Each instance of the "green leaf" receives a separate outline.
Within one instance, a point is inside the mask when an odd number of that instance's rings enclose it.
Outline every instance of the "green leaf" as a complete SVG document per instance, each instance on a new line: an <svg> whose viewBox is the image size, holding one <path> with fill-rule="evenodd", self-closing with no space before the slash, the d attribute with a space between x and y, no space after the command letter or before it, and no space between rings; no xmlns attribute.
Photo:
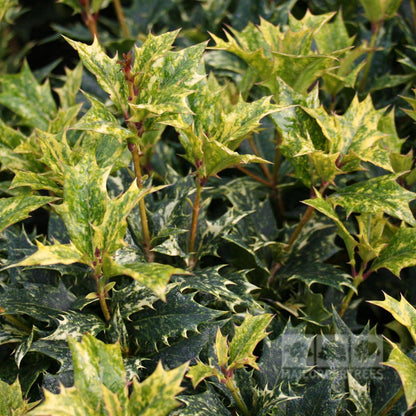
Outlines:
<svg viewBox="0 0 416 416"><path fill-rule="evenodd" d="M257 344L267 336L266 329L273 317L269 314L253 316L247 313L244 320L240 326L236 327L234 336L229 345L229 368L233 368L235 369L244 367L244 365L249 365L256 369L258 369L256 358L253 353Z"/></svg>
<svg viewBox="0 0 416 416"><path fill-rule="evenodd" d="M191 366L186 376L191 379L193 387L196 388L201 381L207 378L212 376L216 376L220 380L222 376L218 369L212 365L207 365L199 361L196 363L198 364Z"/></svg>
<svg viewBox="0 0 416 416"><path fill-rule="evenodd" d="M39 196L19 196L17 197L13 197L0 199L0 210L1 214L0 223L0 233L2 231L11 225L27 218L30 212L35 210L45 205L50 202L54 201L58 198Z"/></svg>
<svg viewBox="0 0 416 416"><path fill-rule="evenodd" d="M19 381L17 379L14 383L10 385L0 379L0 416L22 416L27 413L30 409L34 407L37 403L29 403L23 399L22 393Z"/></svg>
<svg viewBox="0 0 416 416"><path fill-rule="evenodd" d="M2 21L8 10L18 5L18 0L0 0L0 25Z"/></svg>
<svg viewBox="0 0 416 416"><path fill-rule="evenodd" d="M339 218L332 204L322 197L319 192L315 190L316 198L305 200L302 202L315 208L317 210L333 220L338 228L338 232L345 244L349 255L350 261L353 262L354 256L354 249L357 243L350 233L348 231L345 226Z"/></svg>
<svg viewBox="0 0 416 416"><path fill-rule="evenodd" d="M349 372L348 377L349 392L350 394L349 399L352 401L356 408L357 413L363 416L372 416L372 403L369 390L369 385L360 385Z"/></svg>
<svg viewBox="0 0 416 416"><path fill-rule="evenodd" d="M175 369L168 371L164 370L160 362L153 374L141 383L138 383L134 378L133 383L133 389L128 406L129 414L134 415L152 416L156 415L161 416L166 416L174 408L178 407L179 403L174 397L182 391L180 385L187 367L187 363Z"/></svg>
<svg viewBox="0 0 416 416"><path fill-rule="evenodd" d="M37 251L33 254L13 266L30 266L39 265L66 264L66 265L78 262L86 262L83 258L83 253L78 250L73 244L61 244L57 242L50 246L46 246L37 240Z"/></svg>
<svg viewBox="0 0 416 416"><path fill-rule="evenodd" d="M370 22L374 23L378 23L388 19L393 18L396 14L399 7L401 3L401 0L360 0L361 3L365 11L365 15Z"/></svg>
<svg viewBox="0 0 416 416"><path fill-rule="evenodd" d="M409 207L409 202L416 198L416 194L405 189L396 182L397 175L385 175L360 182L341 189L336 193L327 198L335 205L341 205L347 212L347 216L354 212L360 212L376 214L381 211L391 216L402 220L413 226L416 226L416 222Z"/></svg>
<svg viewBox="0 0 416 416"><path fill-rule="evenodd" d="M90 110L71 128L79 130L91 130L99 133L111 135L117 138L120 143L122 143L130 137L135 135L129 130L121 126L116 118L103 103L89 94L84 92L84 94L91 104Z"/></svg>
<svg viewBox="0 0 416 416"><path fill-rule="evenodd" d="M370 301L368 302L383 308L392 314L395 320L406 327L409 331L413 339L416 343L416 309L401 295L400 301L397 300L385 293L384 292L385 299L382 301Z"/></svg>
<svg viewBox="0 0 416 416"><path fill-rule="evenodd" d="M416 362L407 356L399 349L397 345L393 344L393 348L388 359L384 364L395 369L398 373L400 377L402 383L407 404L408 408L412 407L416 401L416 385L414 382L414 375L416 371Z"/></svg>
<svg viewBox="0 0 416 416"><path fill-rule="evenodd" d="M64 221L72 242L79 251L86 255L91 263L95 257L95 249L99 249L101 253L106 252L110 255L123 246L123 240L127 227L126 217L140 198L152 191L148 190L139 190L134 181L126 192L115 199L110 199L107 194L106 183L111 167L99 168L93 155L87 153L76 166L64 166L64 203L54 208Z"/></svg>
<svg viewBox="0 0 416 416"><path fill-rule="evenodd" d="M76 96L81 86L83 68L81 62L79 62L72 71L65 67L65 83L60 87L55 89L55 90L59 97L61 109L67 109L71 107L76 105ZM79 4L77 0L75 1Z"/></svg>
<svg viewBox="0 0 416 416"><path fill-rule="evenodd" d="M113 58L108 57L100 43L96 37L93 43L89 45L69 39L64 37L71 46L76 49L84 66L96 77L98 83L104 91L108 93L116 108L126 114L128 98L128 88L123 73L120 68L117 55Z"/></svg>
<svg viewBox="0 0 416 416"><path fill-rule="evenodd" d="M264 341L262 354L258 362L260 371L258 374L263 387L273 388L279 385L284 381L294 383L298 382L311 368L307 364L309 349L314 338L305 334L306 326L304 325L292 326L291 322L289 321L280 335L272 341L267 337Z"/></svg>
<svg viewBox="0 0 416 416"><path fill-rule="evenodd" d="M197 331L200 324L209 322L217 318L225 313L225 311L214 310L201 305L193 299L194 294L190 294L182 295L176 288L167 293L165 302L160 301L152 306L155 309L143 309L135 314L132 324L134 329L134 333L138 335L143 342L148 342L155 345L162 342L168 343L169 338L181 336L186 337L188 332L193 331Z"/></svg>
<svg viewBox="0 0 416 416"><path fill-rule="evenodd" d="M58 195L62 194L62 190L56 182L55 178L51 177L51 175L32 172L17 171L13 179L11 184L10 189L21 187L29 187L33 190L48 190Z"/></svg>
<svg viewBox="0 0 416 416"><path fill-rule="evenodd" d="M103 269L106 277L110 277L120 275L127 275L131 277L142 285L145 286L155 292L161 299L165 300L165 291L170 279L173 274L188 274L186 271L169 265L157 263L138 263L138 262L127 264L118 264L110 258L107 255L104 260Z"/></svg>
<svg viewBox="0 0 416 416"><path fill-rule="evenodd" d="M220 399L217 394L210 390L208 390L201 394L181 396L178 397L181 402L185 403L186 407L173 412L171 416L211 416L214 414L218 416L231 416L231 414L226 408ZM190 372L193 367L191 367Z"/></svg>
<svg viewBox="0 0 416 416"><path fill-rule="evenodd" d="M43 130L47 130L50 121L55 117L57 109L51 91L48 80L41 86L37 81L25 60L21 72L17 74L8 74L0 75L0 83L2 87L0 94L0 103L7 107L21 117L23 124L32 127L36 127Z"/></svg>

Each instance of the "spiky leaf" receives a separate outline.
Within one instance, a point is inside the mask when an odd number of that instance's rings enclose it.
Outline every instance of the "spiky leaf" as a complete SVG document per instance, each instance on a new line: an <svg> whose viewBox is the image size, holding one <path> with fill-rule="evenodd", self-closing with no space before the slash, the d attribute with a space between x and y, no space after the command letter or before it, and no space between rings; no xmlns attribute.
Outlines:
<svg viewBox="0 0 416 416"><path fill-rule="evenodd" d="M68 43L75 49L76 49L85 67L96 77L99 84L110 96L116 107L120 110L125 113L127 109L128 95L128 88L123 74L117 62L119 57L110 58L105 52L97 38L95 38L93 43L89 45L69 39L65 37Z"/></svg>
<svg viewBox="0 0 416 416"><path fill-rule="evenodd" d="M34 407L37 403L29 403L23 398L21 389L19 381L16 378L15 382L10 385L0 379L0 416L22 416L27 413L30 409Z"/></svg>
<svg viewBox="0 0 416 416"><path fill-rule="evenodd" d="M266 329L272 319L271 314L266 314L254 316L247 313L244 320L241 325L235 328L235 333L229 345L229 367L235 369L243 367L246 365L252 366L254 368L258 369L256 358L253 353L255 348L259 342L267 336Z"/></svg>
<svg viewBox="0 0 416 416"><path fill-rule="evenodd" d="M2 87L0 94L0 104L9 108L21 117L22 123L31 127L36 127L43 130L47 130L49 123L54 117L57 111L55 101L54 102L48 80L41 86L37 81L31 71L25 60L21 72L17 74L5 74L0 76L0 84Z"/></svg>
<svg viewBox="0 0 416 416"><path fill-rule="evenodd" d="M57 198L40 196L18 196L16 197L4 198L0 200L0 210L1 214L0 221L0 232L11 225L27 218L30 212L35 210L55 200Z"/></svg>
<svg viewBox="0 0 416 416"><path fill-rule="evenodd" d="M391 216L402 220L413 226L416 226L416 221L409 207L409 202L415 199L416 195L400 186L396 181L397 175L385 175L351 185L340 190L336 193L330 196L329 199L334 205L340 205L346 210L348 215L354 212L358 212L371 213L375 214L381 211Z"/></svg>

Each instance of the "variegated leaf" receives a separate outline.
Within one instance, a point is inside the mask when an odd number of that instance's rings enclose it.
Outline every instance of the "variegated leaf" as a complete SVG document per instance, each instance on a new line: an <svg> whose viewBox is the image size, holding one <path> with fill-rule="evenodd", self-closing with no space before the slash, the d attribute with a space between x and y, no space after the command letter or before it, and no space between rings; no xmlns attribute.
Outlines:
<svg viewBox="0 0 416 416"><path fill-rule="evenodd" d="M402 220L413 226L416 226L416 221L409 207L409 202L416 198L416 194L405 189L396 182L397 175L383 175L385 176L376 177L363 182L359 182L350 186L343 188L328 198L334 206L339 205L343 207L349 216L352 212L363 213L371 213L376 214L381 211L391 216Z"/></svg>
<svg viewBox="0 0 416 416"><path fill-rule="evenodd" d="M53 197L37 196L28 195L30 196L20 196L0 199L0 210L1 214L0 221L0 232L11 225L27 218L30 212L35 210L57 199Z"/></svg>
<svg viewBox="0 0 416 416"><path fill-rule="evenodd" d="M126 275L131 277L142 285L152 290L158 296L165 301L165 291L170 279L173 274L187 274L186 271L169 265L157 263L138 263L138 262L122 265L115 262L110 257L106 256L104 260L103 269L106 277L110 277L120 275Z"/></svg>
<svg viewBox="0 0 416 416"><path fill-rule="evenodd" d="M32 127L36 127L43 130L47 130L50 121L55 117L57 109L48 80L41 86L37 81L25 60L21 72L17 74L6 74L0 75L0 83L2 87L0 94L0 104L4 105L21 117L23 124Z"/></svg>
<svg viewBox="0 0 416 416"><path fill-rule="evenodd" d="M416 309L407 301L402 294L400 301L397 300L385 293L384 292L385 299L382 301L370 301L368 302L380 307L381 307L391 313L395 320L406 327L410 333L414 341L416 342Z"/></svg>
<svg viewBox="0 0 416 416"><path fill-rule="evenodd" d="M248 365L256 369L258 369L256 358L253 353L257 344L267 336L266 329L273 317L269 314L265 314L254 316L247 313L244 320L241 325L235 328L235 333L229 345L229 368L235 369L244 367L244 365Z"/></svg>
<svg viewBox="0 0 416 416"><path fill-rule="evenodd" d="M118 58L117 56L110 58L105 52L103 48L100 44L97 38L95 38L93 43L89 45L69 39L65 37L67 41L79 54L81 60L86 68L96 77L99 84L105 92L109 94L111 99L115 105L122 113L126 113L128 98L128 88L124 76L117 62Z"/></svg>

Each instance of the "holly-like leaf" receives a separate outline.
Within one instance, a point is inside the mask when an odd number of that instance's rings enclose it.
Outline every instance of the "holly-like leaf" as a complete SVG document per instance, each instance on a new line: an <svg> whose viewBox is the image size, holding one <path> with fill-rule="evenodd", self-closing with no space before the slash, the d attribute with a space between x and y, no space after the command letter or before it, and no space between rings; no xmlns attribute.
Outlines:
<svg viewBox="0 0 416 416"><path fill-rule="evenodd" d="M224 314L224 311L214 310L203 306L199 304L193 299L194 295L190 294L183 295L176 288L167 293L165 302L160 301L152 307L155 309L144 309L136 313L132 323L135 332L139 335L141 339L155 345L161 342L168 343L169 338L174 337L181 336L185 337L189 331L197 331L200 324L209 322Z"/></svg>
<svg viewBox="0 0 416 416"><path fill-rule="evenodd" d="M72 71L65 67L65 83L60 87L55 89L55 90L59 97L60 103L60 107L63 109L67 109L71 107L76 105L76 96L81 86L83 67L80 61Z"/></svg>
<svg viewBox="0 0 416 416"><path fill-rule="evenodd" d="M118 264L106 255L104 262L103 269L106 277L110 277L120 275L127 275L131 277L142 285L147 287L157 294L161 299L165 300L165 289L170 279L173 274L187 274L186 271L169 265L157 263L138 263L138 262L127 264Z"/></svg>
<svg viewBox="0 0 416 416"><path fill-rule="evenodd" d="M316 198L305 200L302 202L313 207L317 210L333 220L338 228L338 232L345 244L349 255L350 261L353 262L354 256L354 249L357 243L350 233L348 231L345 226L339 218L332 204L325 199L320 195L318 191L315 191L316 195Z"/></svg>
<svg viewBox="0 0 416 416"><path fill-rule="evenodd" d="M363 182L359 182L350 186L343 188L328 198L334 205L341 205L349 215L353 212L362 213L360 212L376 214L381 211L391 216L402 220L413 226L416 226L416 221L409 207L409 202L416 198L416 194L405 189L396 182L397 175L385 175L379 177L373 178Z"/></svg>
<svg viewBox="0 0 416 416"><path fill-rule="evenodd" d="M282 333L275 340L265 339L262 354L258 362L260 370L258 376L263 387L273 388L284 382L297 383L311 368L307 362L309 349L314 338L305 334L306 325L301 325L294 327L288 322Z"/></svg>
<svg viewBox="0 0 416 416"><path fill-rule="evenodd" d="M400 301L397 300L385 293L384 292L385 299L382 301L369 301L369 303L379 306L391 313L396 321L405 326L409 331L414 341L416 342L416 309L401 295Z"/></svg>
<svg viewBox="0 0 416 416"><path fill-rule="evenodd" d="M104 91L108 93L111 99L115 105L122 113L126 113L128 98L128 88L123 73L120 69L117 56L110 58L105 52L97 38L95 38L93 43L89 45L69 39L65 37L67 41L79 54L81 60L84 65L96 78L98 83Z"/></svg>
<svg viewBox="0 0 416 416"><path fill-rule="evenodd" d="M382 363L395 369L398 373L400 377L402 383L407 404L408 408L412 407L416 401L416 386L414 382L414 375L416 371L416 361L410 358L404 353L400 349L397 345L393 344L393 348L387 361L387 362Z"/></svg>
<svg viewBox="0 0 416 416"><path fill-rule="evenodd" d="M207 365L199 361L198 361L196 365L192 366L188 371L187 376L192 380L192 384L195 389L200 382L209 377L215 376L219 379L221 379L221 374L215 366L211 365Z"/></svg>
<svg viewBox="0 0 416 416"><path fill-rule="evenodd" d="M84 94L91 104L90 110L71 128L79 130L91 130L99 133L111 135L117 138L120 143L122 143L134 134L131 131L121 126L116 118L103 103L89 94L84 92Z"/></svg>
<svg viewBox="0 0 416 416"><path fill-rule="evenodd" d="M214 414L218 416L231 416L231 414L226 408L218 396L212 390L208 390L203 393L199 394L183 396L178 397L181 402L185 403L186 407L177 410L172 413L173 416L211 416ZM188 372L192 370L193 366Z"/></svg>
<svg viewBox="0 0 416 416"><path fill-rule="evenodd" d="M350 395L349 398L355 406L358 413L363 416L372 416L372 403L369 390L369 384L362 385L355 380L353 376L348 373L348 379L349 391Z"/></svg>
<svg viewBox="0 0 416 416"><path fill-rule="evenodd" d="M0 94L0 104L4 105L21 117L23 124L32 127L36 127L43 130L47 130L50 121L55 117L57 109L48 80L41 86L37 81L25 60L21 72L17 74L8 74L0 75L0 84L2 87Z"/></svg>
<svg viewBox="0 0 416 416"><path fill-rule="evenodd" d="M134 378L128 409L130 415L155 416L153 415L164 416L168 415L170 411L179 406L179 402L174 397L182 391L180 385L187 367L187 363L175 369L168 371L164 370L160 362L150 377L139 383Z"/></svg>
<svg viewBox="0 0 416 416"><path fill-rule="evenodd" d="M18 196L16 197L4 198L0 199L0 210L1 214L0 221L0 232L1 232L11 225L27 218L30 212L35 210L57 199L53 197L37 196Z"/></svg>
<svg viewBox="0 0 416 416"><path fill-rule="evenodd" d="M119 248L123 246L123 240L127 227L126 217L141 197L150 192L149 190L139 190L134 181L126 192L115 199L110 199L107 194L106 183L111 167L99 168L93 155L88 154L75 166L66 166L64 170L64 204L54 207L64 221L72 242L79 251L88 256L89 261L93 261L95 254L95 249L112 254Z"/></svg>
<svg viewBox="0 0 416 416"><path fill-rule="evenodd" d="M244 320L241 325L235 328L235 333L229 345L229 368L233 368L235 369L243 367L246 365L252 366L253 368L258 369L256 358L253 353L257 344L267 336L266 328L270 323L273 317L269 314L265 314L254 316L247 313Z"/></svg>
<svg viewBox="0 0 416 416"><path fill-rule="evenodd" d="M0 416L22 416L28 412L32 408L38 404L36 403L28 403L27 400L23 399L22 393L19 381L16 378L15 382L10 385L0 379Z"/></svg>
<svg viewBox="0 0 416 416"><path fill-rule="evenodd" d="M28 266L41 265L66 264L66 265L78 262L84 262L83 256L84 254L77 249L73 244L65 244L55 243L51 246L47 246L38 241L37 242L37 251L33 254L13 266Z"/></svg>

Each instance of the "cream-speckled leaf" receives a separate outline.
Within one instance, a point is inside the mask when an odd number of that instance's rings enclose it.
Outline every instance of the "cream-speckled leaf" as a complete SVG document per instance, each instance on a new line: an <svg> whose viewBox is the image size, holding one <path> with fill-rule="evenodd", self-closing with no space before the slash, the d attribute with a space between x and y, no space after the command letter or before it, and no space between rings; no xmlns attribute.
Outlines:
<svg viewBox="0 0 416 416"><path fill-rule="evenodd" d="M229 344L229 368L243 368L246 364L256 369L258 369L256 358L253 353L255 348L259 342L267 336L266 328L270 323L273 317L272 315L268 314L257 315L255 316L247 313L244 320L241 325L235 328L235 333L233 338Z"/></svg>
<svg viewBox="0 0 416 416"><path fill-rule="evenodd" d="M45 246L37 240L37 247L38 249L35 253L15 265L18 266L50 265L55 264L66 264L66 265L78 262L83 262L83 253L78 250L73 244L64 244L56 243L50 246Z"/></svg>
<svg viewBox="0 0 416 416"><path fill-rule="evenodd" d="M75 49L76 49L85 67L96 77L99 84L109 95L116 107L124 113L126 112L128 99L128 88L122 71L121 71L117 56L110 58L104 51L97 38L95 38L93 43L89 45L69 39L65 37L68 43Z"/></svg>
<svg viewBox="0 0 416 416"><path fill-rule="evenodd" d="M2 87L0 94L0 104L4 105L21 117L23 124L32 127L36 127L43 130L47 130L49 121L53 119L57 111L48 80L41 86L37 81L31 71L25 60L21 72L17 74L8 74L0 75L0 84Z"/></svg>
<svg viewBox="0 0 416 416"><path fill-rule="evenodd" d="M170 45L178 32L168 32L167 34L155 37L151 35L140 49L136 48L137 58L132 70L140 75L135 78L135 85L138 91L137 98L129 104L132 111L132 121L142 121L147 115L162 115L166 113L192 113L185 98L192 93L191 87L203 78L198 69L206 44L199 44L177 51L169 51ZM145 56L149 61L145 62Z"/></svg>
<svg viewBox="0 0 416 416"><path fill-rule="evenodd" d="M179 406L180 403L176 400L175 396L183 390L180 386L187 367L187 363L177 368L168 371L164 370L160 361L155 371L150 376L140 383L135 379L133 381L132 391L128 405L128 415L153 416L167 416L171 410Z"/></svg>
<svg viewBox="0 0 416 416"><path fill-rule="evenodd" d="M396 276L400 276L401 270L406 267L410 267L416 265L416 252L415 248L416 240L416 229L403 226L388 240L386 245L372 264L372 269L377 270L384 267L393 272Z"/></svg>
<svg viewBox="0 0 416 416"><path fill-rule="evenodd" d="M30 212L35 210L57 199L53 197L35 196L29 195L31 196L20 196L0 199L0 210L1 214L0 221L0 232L11 225L27 218Z"/></svg>
<svg viewBox="0 0 416 416"><path fill-rule="evenodd" d="M362 385L348 372L348 384L350 397L349 398L354 404L356 408L357 412L360 416L372 416L372 407L373 407L370 395L370 387L368 384Z"/></svg>
<svg viewBox="0 0 416 416"><path fill-rule="evenodd" d="M408 408L412 407L416 401L416 384L414 381L414 376L416 373L416 362L410 358L399 349L397 345L393 344L393 349L388 359L384 364L395 369L398 373L400 377L402 383L407 404Z"/></svg>
<svg viewBox="0 0 416 416"><path fill-rule="evenodd" d="M381 211L391 216L402 220L415 227L416 222L409 207L409 203L416 198L416 194L405 189L396 182L397 175L385 175L351 185L340 190L328 198L332 204L342 206L346 211L348 215L353 212L360 213L360 212L376 214Z"/></svg>
<svg viewBox="0 0 416 416"><path fill-rule="evenodd" d="M227 337L223 335L222 334L220 328L218 328L217 331L215 342L215 348L218 361L218 366L219 364L220 368L228 363L229 358Z"/></svg>
<svg viewBox="0 0 416 416"><path fill-rule="evenodd" d="M1 380L0 381L0 416L18 416L26 414L30 409L34 407L37 403L28 403L23 397L21 388L18 378L11 385ZM1 3L0 5L0 12L1 10Z"/></svg>
<svg viewBox="0 0 416 416"><path fill-rule="evenodd" d="M173 274L187 274L186 271L169 265L157 263L139 263L137 262L129 264L124 264L122 265L118 264L107 256L104 261L104 271L107 277L122 275L126 275L131 277L143 285L155 292L160 298L165 299L165 290L170 279Z"/></svg>
<svg viewBox="0 0 416 416"><path fill-rule="evenodd" d="M14 177L10 186L10 189L21 187L29 187L33 190L48 190L52 192L57 195L62 195L62 190L54 177L47 173L43 174L32 172L17 171Z"/></svg>
<svg viewBox="0 0 416 416"><path fill-rule="evenodd" d="M84 92L84 94L91 104L90 110L71 128L79 130L91 130L99 133L112 135L122 142L129 137L135 136L131 131L121 126L116 118L103 103L89 94Z"/></svg>
<svg viewBox="0 0 416 416"><path fill-rule="evenodd" d="M65 68L65 83L60 87L55 89L55 90L59 97L60 105L62 109L66 109L76 105L76 96L81 86L83 68L81 62L79 62L76 67L72 70Z"/></svg>
<svg viewBox="0 0 416 416"><path fill-rule="evenodd" d="M395 320L406 327L409 331L415 343L416 341L416 309L407 301L402 294L400 301L397 300L385 293L384 292L385 299L382 301L370 301L368 302L383 308L392 314Z"/></svg>
<svg viewBox="0 0 416 416"><path fill-rule="evenodd" d="M98 167L93 155L86 154L83 159L76 166L64 166L64 203L55 207L56 210L64 221L72 241L78 250L93 260L95 251L93 227L102 224L109 200L106 189L106 183L111 167L103 169Z"/></svg>
<svg viewBox="0 0 416 416"><path fill-rule="evenodd" d="M192 380L192 384L195 389L201 381L209 377L215 376L220 379L221 375L215 366L211 365L207 365L199 361L198 360L197 364L192 366L188 371L187 376Z"/></svg>
<svg viewBox="0 0 416 416"><path fill-rule="evenodd" d="M172 416L211 416L215 414L217 416L230 416L232 415L227 409L223 403L218 395L211 390L208 390L203 393L199 394L185 395L180 396L179 399L186 404L186 407L182 407L176 411L172 412Z"/></svg>
<svg viewBox="0 0 416 416"><path fill-rule="evenodd" d="M339 218L332 204L322 197L316 190L316 198L305 200L302 202L313 207L320 212L333 220L337 226L338 232L345 244L349 255L350 261L353 262L354 256L354 249L357 244L356 240L352 236L348 231L345 226Z"/></svg>

